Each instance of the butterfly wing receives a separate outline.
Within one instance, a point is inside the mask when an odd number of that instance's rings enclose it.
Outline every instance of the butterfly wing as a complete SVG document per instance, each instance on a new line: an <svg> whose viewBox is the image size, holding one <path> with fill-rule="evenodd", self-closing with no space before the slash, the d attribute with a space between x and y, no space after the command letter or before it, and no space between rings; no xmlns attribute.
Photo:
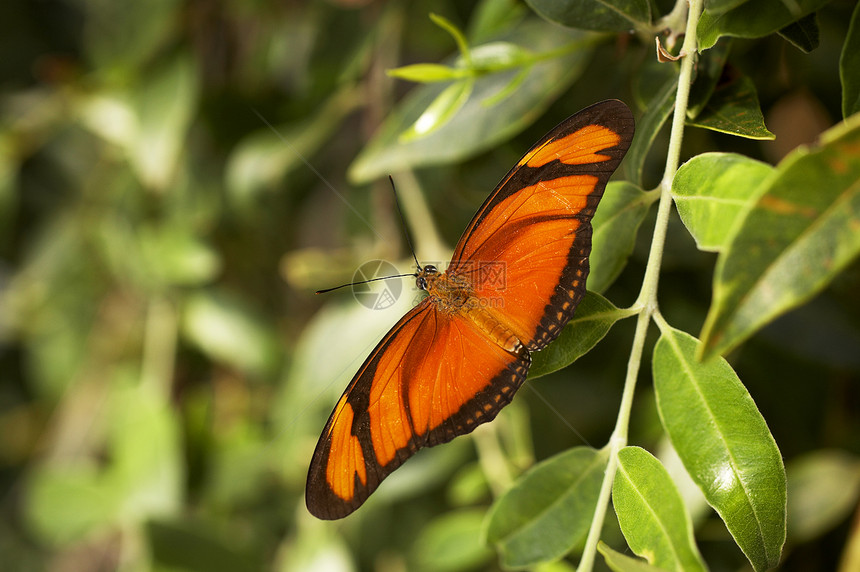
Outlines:
<svg viewBox="0 0 860 572"><path fill-rule="evenodd" d="M529 351L512 353L503 349L463 313L441 312L430 297L406 314L376 347L347 388L328 421L313 456L306 489L306 503L311 513L323 519L342 518L358 508L386 477L421 447L444 443L495 417L525 379L530 363ZM506 176L476 214L458 244L448 273L466 278L500 323L508 325L529 350L540 349L557 336L584 292L591 241L590 222L606 184L632 141L634 119L625 105L615 100L594 105L564 121L534 146Z"/></svg>
<svg viewBox="0 0 860 572"><path fill-rule="evenodd" d="M448 273L465 277L473 286L477 294L530 350L541 349L554 339L569 320L585 291L592 232L591 221L609 178L618 166L632 141L634 122L630 110L620 101L608 100L584 109L561 123L531 148L503 179L476 214L458 243Z"/></svg>
<svg viewBox="0 0 860 572"><path fill-rule="evenodd" d="M508 403L525 378L530 362L528 353L512 354L499 347L462 315L441 313L428 297L405 315L374 349L340 399L326 425L312 458L306 490L306 503L311 514L324 519L342 518L357 509L386 477L421 447L440 444L471 431L479 424L493 419L501 408Z"/></svg>

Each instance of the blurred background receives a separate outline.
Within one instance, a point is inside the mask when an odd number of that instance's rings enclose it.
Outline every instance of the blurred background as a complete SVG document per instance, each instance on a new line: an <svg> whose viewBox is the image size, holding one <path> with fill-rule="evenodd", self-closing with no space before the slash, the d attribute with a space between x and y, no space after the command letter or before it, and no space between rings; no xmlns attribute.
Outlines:
<svg viewBox="0 0 860 572"><path fill-rule="evenodd" d="M364 262L383 258L407 273L412 267L386 174L393 173L421 262L446 261L461 231L494 185L537 138L572 112L607 97L623 98L640 117L658 75L653 42L626 35L591 37L538 19L524 3L505 0L386 2L367 0L168 0L122 3L105 0L4 0L0 15L0 415L0 569L60 571L449 570L498 569L497 557L481 543L481 521L494 495L536 461L578 444L602 445L612 431L634 324L618 323L601 345L570 368L534 382L475 441L486 440L480 459L470 437L420 454L393 475L355 516L330 524L309 517L302 501L307 466L326 417L364 356L414 299L413 281L405 279L398 303L386 310L369 310L345 291L314 297L314 290L347 282ZM856 263L820 297L771 326L730 357L768 422L788 465L790 504L785 570L833 569L858 523L856 506L860 484L860 268ZM840 119L839 55L854 2L837 0L819 13L820 47L807 55L778 36L732 43L731 67L753 80L775 142L760 142L688 128L684 158L709 150L735 150L773 163ZM563 52L519 78L505 75L509 101L487 112L477 105L467 120L422 142L397 140L401 129L445 86L421 86L388 77L385 70L410 63L445 61L457 53L453 39L427 16L433 11L459 26L475 46L498 37L541 53L581 41L582 50ZM697 333L709 304L714 254L700 253L677 219L672 222L661 288L662 313L675 325ZM718 520L704 515L697 531L701 549L714 570L742 570L745 560ZM606 294L618 307L634 302L642 276L652 219L646 219L629 266ZM634 412L632 443L658 449L662 434L645 375ZM667 137L662 134L645 164L645 180L654 186L662 170ZM624 548L617 526L610 522L604 538ZM655 2L654 14L668 13L672 3Z"/></svg>

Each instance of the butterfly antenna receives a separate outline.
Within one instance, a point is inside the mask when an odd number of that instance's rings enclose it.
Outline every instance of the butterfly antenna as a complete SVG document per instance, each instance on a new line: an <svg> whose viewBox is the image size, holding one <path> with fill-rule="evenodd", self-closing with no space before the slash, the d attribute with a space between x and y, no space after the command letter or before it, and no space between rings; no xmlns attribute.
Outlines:
<svg viewBox="0 0 860 572"><path fill-rule="evenodd" d="M409 248L418 269L420 271L422 268L418 260L413 247L410 234L403 215L396 192L396 188L392 177L390 174L388 177L391 185L398 213L402 224Z"/></svg>
<svg viewBox="0 0 860 572"><path fill-rule="evenodd" d="M380 277L365 280L343 284L332 288L329 288L316 291L315 294L321 294L326 293L346 287L358 285L381 280L386 280L395 278L406 277L414 277L416 274L411 273L409 274L403 274Z"/></svg>

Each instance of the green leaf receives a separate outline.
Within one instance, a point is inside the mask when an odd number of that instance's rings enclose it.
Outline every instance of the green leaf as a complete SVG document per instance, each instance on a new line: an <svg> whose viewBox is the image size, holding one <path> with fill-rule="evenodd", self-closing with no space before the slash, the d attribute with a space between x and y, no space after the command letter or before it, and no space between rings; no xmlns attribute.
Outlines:
<svg viewBox="0 0 860 572"><path fill-rule="evenodd" d="M690 93L687 114L688 120L696 118L706 106L725 70L726 63L732 42L727 40L700 54L695 68L696 74Z"/></svg>
<svg viewBox="0 0 860 572"><path fill-rule="evenodd" d="M663 85L652 99L648 107L636 126L636 134L623 163L626 178L641 187L643 171L645 160L660 130L673 112L677 87L677 75L673 77Z"/></svg>
<svg viewBox="0 0 860 572"><path fill-rule="evenodd" d="M414 123L400 135L399 142L406 143L424 137L443 126L466 104L473 90L475 82L474 77L453 83L445 88L427 107Z"/></svg>
<svg viewBox="0 0 860 572"><path fill-rule="evenodd" d="M680 167L673 180L672 194L681 219L695 240L699 249L705 251L720 251L725 247L731 231L740 216L757 197L760 183L773 172L773 168L767 164L756 161L742 155L727 153L705 153L692 159Z"/></svg>
<svg viewBox="0 0 860 572"><path fill-rule="evenodd" d="M860 181L860 115L823 133L820 146L799 148L780 163L732 233L727 246L720 254L715 272L712 304L703 329L702 338L708 355L722 352L737 345L776 317L808 300L828 285L860 252Z"/></svg>
<svg viewBox="0 0 860 572"><path fill-rule="evenodd" d="M468 64L470 60L470 53L468 43L464 34L460 31L458 27L442 16L431 12L428 17L438 26L450 34L455 41L462 57Z"/></svg>
<svg viewBox="0 0 860 572"><path fill-rule="evenodd" d="M698 362L695 356L701 345L695 338L658 320L661 336L654 348L653 375L658 411L665 430L689 474L702 491L709 504L715 508L756 571L765 570L778 564L786 533L786 485L784 468L779 450L754 402L728 363L721 357L705 362Z"/></svg>
<svg viewBox="0 0 860 572"><path fill-rule="evenodd" d="M139 233L140 249L142 260L137 260L147 268L145 274L148 279L155 279L159 284L176 285L201 285L214 279L221 267L221 260L217 252L208 244L192 234L187 225L174 225L144 226Z"/></svg>
<svg viewBox="0 0 860 572"><path fill-rule="evenodd" d="M514 0L480 0L473 12L468 27L468 36L474 45L487 40L491 37L510 28L520 22L528 11L528 8L521 3Z"/></svg>
<svg viewBox="0 0 860 572"><path fill-rule="evenodd" d="M488 515L487 539L501 554L503 565L507 567L524 567L561 558L585 539L594 512L607 462L607 452L584 447L576 447L537 464L520 478L514 486L495 502Z"/></svg>
<svg viewBox="0 0 860 572"><path fill-rule="evenodd" d="M633 250L639 227L647 214L651 204L659 198L659 193L646 193L635 185L625 182L611 182L607 187L603 197L592 222L594 230L592 241L593 245L590 257L590 271L587 281L588 288L595 292L603 292L611 285L626 265L628 259Z"/></svg>
<svg viewBox="0 0 860 572"><path fill-rule="evenodd" d="M158 393L156 387L145 384L139 384L121 390L115 395L111 407L111 432L110 445L112 460L105 477L111 486L122 492L118 516L121 522L142 522L154 516L169 516L175 514L181 504L185 476L178 423L169 403Z"/></svg>
<svg viewBox="0 0 860 572"><path fill-rule="evenodd" d="M781 36L803 52L809 53L818 47L820 43L820 33L818 24L817 13L811 13L779 30L779 35Z"/></svg>
<svg viewBox="0 0 860 572"><path fill-rule="evenodd" d="M455 162L477 154L516 134L534 121L552 101L578 77L590 59L594 39L582 33L571 33L559 28L549 28L541 21L531 19L497 39L527 47L535 53L555 50L579 41L582 46L565 55L543 60L528 67L528 75L517 90L495 106L485 106L484 101L505 90L520 71L516 69L477 77L471 97L448 122L426 136L405 142L399 140L399 134L415 122L445 88L437 83L418 86L386 119L379 131L350 166L348 174L351 181L357 184L397 171L423 166Z"/></svg>
<svg viewBox="0 0 860 572"><path fill-rule="evenodd" d="M705 0L705 9L715 14L721 14L752 0Z"/></svg>
<svg viewBox="0 0 860 572"><path fill-rule="evenodd" d="M219 530L215 527L204 522L178 522L156 521L148 524L146 528L148 544L157 570L169 570L191 572L252 572L265 569L264 557L261 549L243 540L248 535L240 534L231 534L226 530Z"/></svg>
<svg viewBox="0 0 860 572"><path fill-rule="evenodd" d="M486 98L480 103L485 107L491 107L497 105L505 99L515 93L521 84L528 78L529 72L528 67L523 67L511 80L505 87L497 92L493 95Z"/></svg>
<svg viewBox="0 0 860 572"><path fill-rule="evenodd" d="M651 22L650 5L647 0L571 0L567 1L549 0L526 0L527 4L537 13L544 18L553 23L572 28L601 31L624 32L647 26Z"/></svg>
<svg viewBox="0 0 860 572"><path fill-rule="evenodd" d="M631 550L655 566L668 570L706 570L694 540L692 523L679 493L667 471L650 453L638 447L625 447L618 452L618 470L613 484L612 501L622 531Z"/></svg>
<svg viewBox="0 0 860 572"><path fill-rule="evenodd" d="M788 480L788 534L797 543L803 543L818 537L829 531L848 518L854 510L860 497L860 458L845 451L833 450L819 450L791 460L786 468Z"/></svg>
<svg viewBox="0 0 860 572"><path fill-rule="evenodd" d="M308 119L293 123L272 125L267 118L257 113L260 119L265 125L245 136L236 146L227 160L225 179L228 192L240 207L247 206L251 200L266 192L282 191L284 177L297 167L306 167L306 163L326 143L348 114L352 112L363 100L354 89L343 89L332 96Z"/></svg>
<svg viewBox="0 0 860 572"><path fill-rule="evenodd" d="M721 36L753 38L763 37L775 32L817 10L829 2L829 0L795 0L789 3L782 0L756 0L741 4L729 10L719 13L709 8L704 11L697 26L697 33L700 50L710 49Z"/></svg>
<svg viewBox="0 0 860 572"><path fill-rule="evenodd" d="M860 2L854 9L840 59L840 77L842 85L842 111L845 118L860 111Z"/></svg>
<svg viewBox="0 0 860 572"><path fill-rule="evenodd" d="M599 541L597 549L603 556L608 567L614 572L659 572L664 569L655 567L644 560L637 559L618 552L614 550L602 541Z"/></svg>
<svg viewBox="0 0 860 572"><path fill-rule="evenodd" d="M498 71L504 71L512 67L531 64L533 56L532 52L514 43L502 41L495 41L476 46L471 53L472 61L471 66L476 72L483 73Z"/></svg>
<svg viewBox="0 0 860 572"><path fill-rule="evenodd" d="M224 362L254 374L263 374L272 370L277 365L279 348L277 340L273 332L267 327L267 323L238 298L220 291L200 291L188 297L183 308L182 329L184 336L214 360Z"/></svg>
<svg viewBox="0 0 860 572"><path fill-rule="evenodd" d="M160 50L164 50L174 40L181 25L178 14L182 9L182 2L178 0L161 0L154 2L122 6L118 4L86 4L86 17L80 22L87 27L81 37L86 50L86 57L92 69L103 75L114 75L122 77L131 70L139 69Z"/></svg>
<svg viewBox="0 0 860 572"><path fill-rule="evenodd" d="M750 78L744 76L737 79L717 85L707 104L694 120L687 119L686 124L752 139L765 140L775 139L775 135L768 130L765 126L754 83Z"/></svg>
<svg viewBox="0 0 860 572"><path fill-rule="evenodd" d="M193 112L196 108L199 89L196 64L189 56L179 56L154 71L133 93L130 97L136 118L136 131L133 137L126 142L130 163L143 184L154 189L162 190L172 183L181 154L184 150Z"/></svg>
<svg viewBox="0 0 860 572"><path fill-rule="evenodd" d="M121 499L121 492L108 486L93 464L78 463L74 466L43 467L33 471L29 480L27 494L26 516L29 526L41 540L54 545L68 544L105 529L114 523Z"/></svg>
<svg viewBox="0 0 860 572"><path fill-rule="evenodd" d="M589 351L603 338L616 321L632 314L628 311L616 308L613 304L597 293L588 291L580 303L573 318L567 324L557 339L543 350L532 354L533 362L529 372L529 378L533 379L564 368Z"/></svg>
<svg viewBox="0 0 860 572"><path fill-rule="evenodd" d="M415 569L441 572L466 570L470 570L488 562L495 554L481 541L483 524L486 513L484 509L465 509L447 513L430 522L421 532L413 545L413 558Z"/></svg>
<svg viewBox="0 0 860 572"><path fill-rule="evenodd" d="M65 544L122 524L139 524L152 517L173 515L180 507L184 480L178 426L170 406L148 385L128 385L128 379L114 379L114 393L106 402L107 436L106 461L104 469L97 468L86 456L47 462L35 470L33 481L28 491L27 508L28 520L40 537L53 544Z"/></svg>
<svg viewBox="0 0 860 572"><path fill-rule="evenodd" d="M450 81L460 79L468 76L473 72L464 68L456 68L441 64L424 63L420 64L414 64L386 70L387 76L414 82L429 83L443 81Z"/></svg>
<svg viewBox="0 0 860 572"><path fill-rule="evenodd" d="M656 58L647 58L642 64L636 67L631 82L632 96L639 109L647 111L657 103L667 84L673 82L677 82L680 68L678 64L670 62L661 62ZM636 137L639 137L640 126L637 120L636 130L637 129Z"/></svg>

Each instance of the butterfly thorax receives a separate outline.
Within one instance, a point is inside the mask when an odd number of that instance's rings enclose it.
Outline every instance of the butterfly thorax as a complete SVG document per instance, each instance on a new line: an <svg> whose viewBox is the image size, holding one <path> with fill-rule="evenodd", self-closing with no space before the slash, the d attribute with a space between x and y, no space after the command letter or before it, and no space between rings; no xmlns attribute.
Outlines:
<svg viewBox="0 0 860 572"><path fill-rule="evenodd" d="M505 350L516 355L522 355L526 350L522 343L512 331L504 324L488 309L488 305L477 295L471 283L463 277L438 271L433 265L427 265L418 271L416 279L417 286L428 293L430 299L440 312L451 315L456 314L468 316L479 329L486 334Z"/></svg>

